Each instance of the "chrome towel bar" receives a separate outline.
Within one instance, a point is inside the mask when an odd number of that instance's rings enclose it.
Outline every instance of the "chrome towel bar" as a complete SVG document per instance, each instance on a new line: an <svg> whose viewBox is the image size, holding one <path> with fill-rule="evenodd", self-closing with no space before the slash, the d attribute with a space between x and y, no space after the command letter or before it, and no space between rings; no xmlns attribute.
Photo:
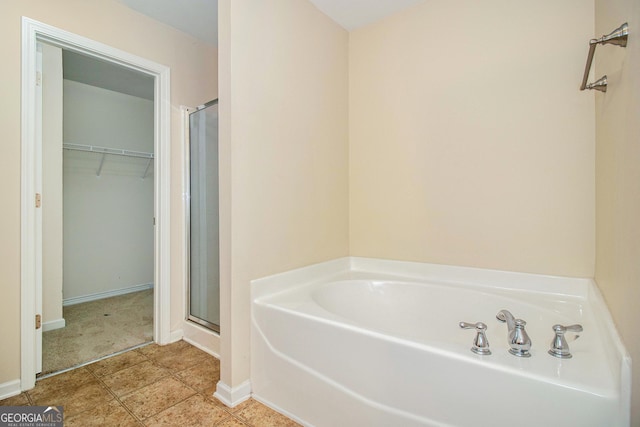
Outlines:
<svg viewBox="0 0 640 427"><path fill-rule="evenodd" d="M622 47L626 47L628 36L628 24L624 23L609 34L605 35L598 39L591 39L589 42L589 50L583 78L580 88L581 91L587 89L593 89L606 92L607 84L607 77L606 75L599 79L595 82L587 85L587 81L595 52L596 46L600 44L613 44Z"/></svg>

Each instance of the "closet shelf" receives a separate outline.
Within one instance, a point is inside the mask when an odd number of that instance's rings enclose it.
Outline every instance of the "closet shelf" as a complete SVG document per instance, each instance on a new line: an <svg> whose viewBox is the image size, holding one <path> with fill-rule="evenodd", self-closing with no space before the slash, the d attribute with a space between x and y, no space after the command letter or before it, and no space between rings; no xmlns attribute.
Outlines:
<svg viewBox="0 0 640 427"><path fill-rule="evenodd" d="M63 143L63 149L96 153L98 154L102 154L100 164L96 172L96 176L100 176L106 155L115 155L139 158L143 158L148 160L144 173L141 177L143 180L147 174L154 157L153 153L111 148L96 146L67 143Z"/></svg>

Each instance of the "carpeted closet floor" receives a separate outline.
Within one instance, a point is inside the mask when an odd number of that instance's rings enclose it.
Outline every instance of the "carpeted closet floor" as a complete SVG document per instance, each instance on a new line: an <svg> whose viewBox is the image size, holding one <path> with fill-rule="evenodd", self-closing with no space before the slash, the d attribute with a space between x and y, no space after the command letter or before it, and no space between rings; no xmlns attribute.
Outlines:
<svg viewBox="0 0 640 427"><path fill-rule="evenodd" d="M43 333L43 369L40 376L76 366L153 340L153 289L69 306L63 308L63 316L66 322L66 327Z"/></svg>

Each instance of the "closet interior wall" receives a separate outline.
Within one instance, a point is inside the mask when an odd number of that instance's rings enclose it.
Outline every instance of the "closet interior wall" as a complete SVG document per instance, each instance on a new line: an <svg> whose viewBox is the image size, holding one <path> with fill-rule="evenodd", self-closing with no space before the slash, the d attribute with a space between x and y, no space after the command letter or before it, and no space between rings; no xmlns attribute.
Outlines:
<svg viewBox="0 0 640 427"><path fill-rule="evenodd" d="M154 193L153 160L137 157L64 149L64 161L64 305L81 302L153 286L154 249L153 202ZM153 101L64 79L64 143L120 150L153 153Z"/></svg>

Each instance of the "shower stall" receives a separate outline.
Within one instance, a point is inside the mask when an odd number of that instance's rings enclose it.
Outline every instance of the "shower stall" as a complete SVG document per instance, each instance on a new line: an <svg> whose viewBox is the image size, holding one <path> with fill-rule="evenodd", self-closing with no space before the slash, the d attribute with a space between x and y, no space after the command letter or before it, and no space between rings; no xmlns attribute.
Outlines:
<svg viewBox="0 0 640 427"><path fill-rule="evenodd" d="M187 261L188 288L187 303L187 319L219 333L220 307L219 242L218 153L218 103L217 99L193 109L188 109L188 135L186 167L187 173Z"/></svg>

